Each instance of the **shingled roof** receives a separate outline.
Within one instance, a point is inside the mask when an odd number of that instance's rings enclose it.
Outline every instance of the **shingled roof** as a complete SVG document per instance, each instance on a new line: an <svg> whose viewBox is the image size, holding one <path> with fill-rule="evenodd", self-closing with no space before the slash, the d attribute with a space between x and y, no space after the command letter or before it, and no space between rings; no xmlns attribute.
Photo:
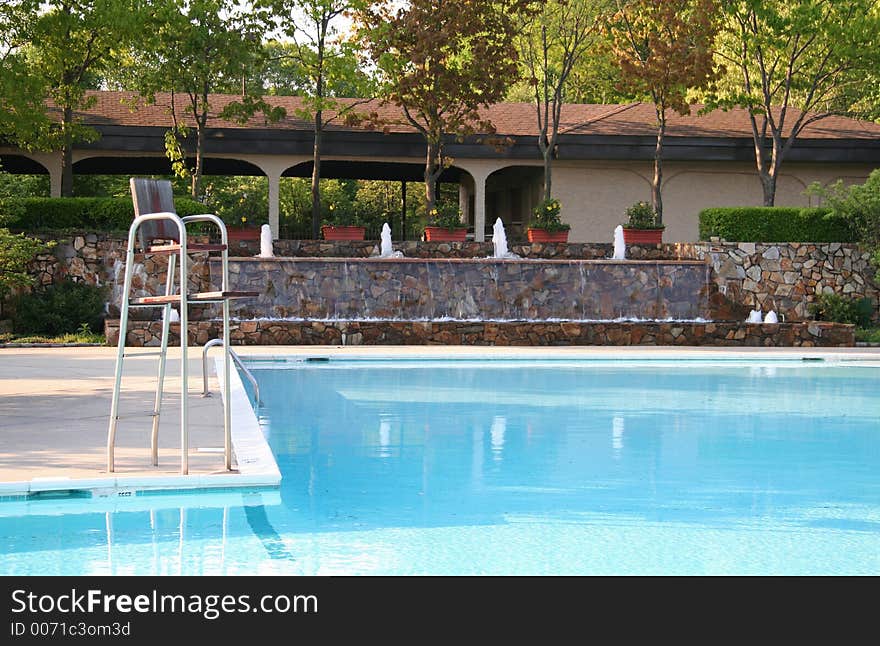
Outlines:
<svg viewBox="0 0 880 646"><path fill-rule="evenodd" d="M560 132L567 135L631 136L650 136L655 134L656 118L653 105L644 103L632 103L623 105L571 104L563 106ZM85 124L94 126L171 127L171 94L158 94L154 103L149 104L132 92L95 91L88 93L96 99L94 107L77 114ZM704 115L698 113L703 106L694 105L690 115L683 116L672 113L668 117L667 137L750 138L752 134L747 112L742 109L716 110ZM880 141L880 124L831 115L811 124L800 135L800 139L831 140L867 140ZM266 96L267 103L285 108L288 116L279 122L270 123L259 113L243 124L214 118L209 123L211 128L265 130L311 130L311 122L297 118L296 112L304 107L301 97L283 96ZM490 107L482 114L493 123L499 135L518 137L537 136L536 120L533 105L528 103L500 103ZM374 112L387 124L386 132L411 133L416 130L405 122L401 109L373 99L357 106L357 111L367 114ZM240 98L236 95L215 94L210 97L211 113L218 114L228 104ZM185 123L191 123L182 110L184 96L177 95L178 117ZM366 129L334 123L328 128L332 130L351 130ZM788 116L789 128L800 113L790 108ZM341 99L345 103L354 104L357 99Z"/></svg>

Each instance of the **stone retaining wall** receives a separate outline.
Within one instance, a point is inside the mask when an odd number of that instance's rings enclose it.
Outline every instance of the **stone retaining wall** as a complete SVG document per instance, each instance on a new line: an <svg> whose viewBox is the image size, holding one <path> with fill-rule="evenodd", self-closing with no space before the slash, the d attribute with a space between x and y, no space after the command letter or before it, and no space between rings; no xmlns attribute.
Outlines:
<svg viewBox="0 0 880 646"><path fill-rule="evenodd" d="M256 291L258 298L232 302L232 316L243 320L264 318L334 320L527 320L716 319L710 308L710 289L714 288L705 261L522 260L434 259L382 259L362 258L340 259L273 258L230 260L230 288L234 291ZM210 260L215 289L219 289L220 261Z"/></svg>
<svg viewBox="0 0 880 646"><path fill-rule="evenodd" d="M855 245L836 243L794 243L780 244L758 243L702 243L696 245L699 257L708 259L714 270L714 279L720 290L730 301L748 306L760 305L765 312L773 309L793 319L805 319L809 317L808 306L819 293L835 293L850 298L869 297L878 305L878 287L874 280L875 270L870 261L870 254Z"/></svg>
<svg viewBox="0 0 880 646"><path fill-rule="evenodd" d="M834 243L795 243L785 244L702 242L628 248L629 258L649 260L707 260L713 269L712 279L727 302L719 305L723 318L739 319L758 303L765 311L772 308L790 320L808 318L807 305L814 300L817 292L832 292L853 298L870 297L877 303L880 297L868 254L855 245ZM126 240L123 235L85 233L61 238L51 253L38 256L30 269L40 284L47 285L64 278L112 287L108 314L117 316L123 275ZM284 240L275 242L277 256L366 257L379 252L377 241L340 242ZM512 251L526 258L571 259L595 259L611 257L612 244L570 243L566 244L513 244ZM486 257L492 253L491 243L428 243L410 241L393 243L408 257ZM134 283L136 295L158 294L163 290L165 259L138 257ZM193 256L195 280L191 289L202 289L210 277L203 256ZM253 255L258 249L257 243L235 242L232 254ZM150 316L155 313L145 309L140 315Z"/></svg>
<svg viewBox="0 0 880 646"><path fill-rule="evenodd" d="M550 323L516 322L500 323L371 321L367 322L273 321L237 321L231 324L231 338L234 345L469 345L516 346L646 345L793 347L843 347L855 344L853 326L818 322L784 323L771 325L736 323L630 323L620 322L598 323ZM128 327L127 346L159 346L162 324L157 321L134 321ZM190 323L190 343L201 345L221 334L219 321L202 321ZM119 322L108 320L105 328L108 344L118 344ZM179 344L179 324L171 324L171 344Z"/></svg>

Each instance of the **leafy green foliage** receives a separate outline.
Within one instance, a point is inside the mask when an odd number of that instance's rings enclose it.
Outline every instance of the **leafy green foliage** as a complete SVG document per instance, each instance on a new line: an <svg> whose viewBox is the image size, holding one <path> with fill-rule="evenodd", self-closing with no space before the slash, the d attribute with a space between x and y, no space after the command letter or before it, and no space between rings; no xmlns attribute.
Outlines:
<svg viewBox="0 0 880 646"><path fill-rule="evenodd" d="M149 102L153 102L158 92L171 92L171 108L174 125L165 141L166 152L176 173L191 180L191 197L201 196L205 130L212 119L219 117L244 122L259 111L272 121L284 116L284 111L269 105L260 96L260 87L241 87L247 71L256 67L263 52L261 42L265 16L260 11L249 11L232 0L160 0L151 4L151 19L145 22L143 36L130 55L127 74L121 74L121 78ZM210 102L212 93L235 91L241 94L240 100L228 104L221 110L213 110ZM187 166L187 155L190 151L195 153L195 165Z"/></svg>
<svg viewBox="0 0 880 646"><path fill-rule="evenodd" d="M729 72L705 98L707 109L741 107L748 110L752 124L757 170L762 183L765 207L774 205L777 180L785 157L796 140L809 125L834 114L871 114L872 98L877 96L876 83L871 83L880 68L880 14L875 0L737 0L726 3L725 23L717 51Z"/></svg>
<svg viewBox="0 0 880 646"><path fill-rule="evenodd" d="M5 0L0 5L0 138L23 148L31 149L45 146L50 127L44 103L46 94L45 84L39 74L35 74L28 61L28 51L40 3L36 0Z"/></svg>
<svg viewBox="0 0 880 646"><path fill-rule="evenodd" d="M833 214L826 208L746 207L721 207L706 209L699 213L699 223L700 239L705 240L717 236L730 241L757 242L852 242L857 239L848 219Z"/></svg>
<svg viewBox="0 0 880 646"><path fill-rule="evenodd" d="M84 344L103 345L107 342L103 334L92 332L88 325L84 324L76 332L63 334L58 336L48 335L32 335L28 334L22 335L5 333L0 335L0 343L7 344Z"/></svg>
<svg viewBox="0 0 880 646"><path fill-rule="evenodd" d="M623 84L629 91L649 95L654 104L657 117L657 133L652 184L652 204L658 223L662 223L663 212L662 193L662 155L668 109L683 115L691 112L687 94L691 89L706 88L717 78L718 72L715 66L713 46L719 27L720 0L616 0L617 12L607 20L606 29L611 45L620 65Z"/></svg>
<svg viewBox="0 0 880 646"><path fill-rule="evenodd" d="M570 225L566 223L562 222L560 215L561 211L561 204L556 198L550 198L544 200L533 209L532 217L529 223L530 228L545 230L550 233L554 232L570 230Z"/></svg>
<svg viewBox="0 0 880 646"><path fill-rule="evenodd" d="M539 135L536 139L544 161L544 200L550 199L552 190L552 164L557 145L563 103L568 99L573 71L580 62L602 45L600 23L596 17L611 6L611 2L604 0L549 0L540 5L540 10L535 13L523 12L519 14L515 41L522 72L531 90L529 99L535 107Z"/></svg>
<svg viewBox="0 0 880 646"><path fill-rule="evenodd" d="M657 214L652 205L644 201L640 201L626 209L627 222L624 226L630 229L662 229L666 227L658 222Z"/></svg>
<svg viewBox="0 0 880 646"><path fill-rule="evenodd" d="M42 290L20 295L13 300L13 328L16 333L38 333L56 335L83 331L83 324L94 330L102 329L106 293L106 289L87 284L70 281L63 281Z"/></svg>
<svg viewBox="0 0 880 646"><path fill-rule="evenodd" d="M43 196L48 196L50 192L49 175L23 175L0 172L0 199L8 197Z"/></svg>
<svg viewBox="0 0 880 646"><path fill-rule="evenodd" d="M874 302L869 298L852 299L833 293L824 293L816 295L816 300L808 305L808 312L817 320L841 323L853 324L863 328L870 326L875 310Z"/></svg>
<svg viewBox="0 0 880 646"><path fill-rule="evenodd" d="M481 118L480 110L502 99L509 86L517 77L516 51L513 43L516 15L531 5L529 0L500 0L493 2L474 2L470 0L413 0L402 6L393 0L380 0L358 10L362 42L377 69L384 99L402 108L407 123L420 132L426 141L425 194L428 211L437 203L436 182L450 160L444 156L444 135L463 137L479 131L485 134L495 133L492 124Z"/></svg>
<svg viewBox="0 0 880 646"><path fill-rule="evenodd" d="M880 169L875 169L869 176L864 184L847 187L840 181L826 188L814 184L808 189L809 193L819 195L835 217L843 218L855 231L859 241L870 249L872 254L872 262L880 275Z"/></svg>
<svg viewBox="0 0 880 646"><path fill-rule="evenodd" d="M341 17L355 7L351 0L261 0L260 4L264 4L273 9L285 34L292 39L287 48L289 55L299 68L303 108L296 110L296 116L313 124L312 217L312 235L317 238L321 211L320 178L321 162L324 129L332 122L364 118L355 111L361 101L338 101L332 93L331 88L341 86L343 77L350 77L348 86L357 81L365 81L365 85L369 84L369 76L358 74L359 64L353 42L340 39L337 27ZM372 95L368 88L356 88L357 95Z"/></svg>
<svg viewBox="0 0 880 646"><path fill-rule="evenodd" d="M59 122L51 128L41 146L62 152L62 174L61 191L63 196L72 196L73 190L72 146L76 142L96 140L98 134L92 129L82 125L75 113L93 106L96 98L86 92L90 89L98 89L101 73L118 63L118 54L138 31L144 15L141 11L141 3L134 0L47 0L31 26L28 54L29 73L40 82L59 110Z"/></svg>
<svg viewBox="0 0 880 646"><path fill-rule="evenodd" d="M458 204L450 202L440 202L427 213L426 226L438 227L446 229L450 231L467 227L462 220L462 214Z"/></svg>
<svg viewBox="0 0 880 646"><path fill-rule="evenodd" d="M880 328L876 327L868 327L866 328L862 328L856 329L855 334L856 341L860 342L880 344Z"/></svg>
<svg viewBox="0 0 880 646"><path fill-rule="evenodd" d="M135 217L131 198L83 198L0 198L0 224L14 230L30 232L68 230L103 231L127 231ZM205 206L188 198L175 198L175 208L180 216L205 213Z"/></svg>
<svg viewBox="0 0 880 646"><path fill-rule="evenodd" d="M7 228L0 228L0 300L5 299L13 289L29 286L34 281L27 270L29 264L37 254L46 249L47 245L41 241L24 236L11 234Z"/></svg>

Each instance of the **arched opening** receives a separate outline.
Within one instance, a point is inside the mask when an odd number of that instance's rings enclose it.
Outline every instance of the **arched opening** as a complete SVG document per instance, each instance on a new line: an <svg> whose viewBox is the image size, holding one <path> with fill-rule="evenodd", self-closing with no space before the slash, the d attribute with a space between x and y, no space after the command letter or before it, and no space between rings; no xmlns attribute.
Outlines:
<svg viewBox="0 0 880 646"><path fill-rule="evenodd" d="M23 155L5 155L0 155L0 197L43 196L47 198L50 194L50 179L48 169L39 162Z"/></svg>
<svg viewBox="0 0 880 646"><path fill-rule="evenodd" d="M268 222L268 179L262 168L244 160L233 158L207 157L203 160L203 179L199 199L206 205L206 209L218 215L229 225L240 225L255 226ZM128 196L128 178L132 176L158 176L170 179L175 183L175 193L185 195L189 193L189 180L174 177L170 161L164 156L156 155L146 156L97 156L80 159L74 163L74 193L79 196ZM196 161L190 157L186 163L191 167Z"/></svg>
<svg viewBox="0 0 880 646"><path fill-rule="evenodd" d="M424 211L424 165L420 163L332 160L321 160L322 210L331 203L347 200L350 208L357 210L361 218L360 223L365 226L367 239L378 239L382 224L388 222L395 240L417 239L421 236ZM280 238L310 238L311 226L311 177L314 163L308 161L290 167L283 172L280 188ZM462 184L473 181L469 173L457 167L450 167L443 171L438 183L438 192L442 200L458 203L468 224L473 226L473 197L462 202Z"/></svg>
<svg viewBox="0 0 880 646"><path fill-rule="evenodd" d="M543 186L543 168L535 166L509 166L493 172L486 178L486 224L487 234L491 233L492 226L497 218L501 218L510 237L523 238L534 207L540 202Z"/></svg>

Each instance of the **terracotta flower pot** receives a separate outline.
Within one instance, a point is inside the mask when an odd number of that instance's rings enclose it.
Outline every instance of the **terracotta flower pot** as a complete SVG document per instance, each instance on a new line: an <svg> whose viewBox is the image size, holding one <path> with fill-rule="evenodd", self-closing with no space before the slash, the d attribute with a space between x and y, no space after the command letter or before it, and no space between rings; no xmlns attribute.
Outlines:
<svg viewBox="0 0 880 646"><path fill-rule="evenodd" d="M330 241L353 240L363 240L365 237L365 227L359 226L339 226L323 225L321 228L324 239Z"/></svg>
<svg viewBox="0 0 880 646"><path fill-rule="evenodd" d="M663 229L632 229L623 227L624 241L627 244L662 244L662 239Z"/></svg>
<svg viewBox="0 0 880 646"><path fill-rule="evenodd" d="M457 242L462 242L466 241L467 228L459 228L450 230L443 227L425 226L425 237L426 241Z"/></svg>
<svg viewBox="0 0 880 646"><path fill-rule="evenodd" d="M247 227L243 228L239 227L227 227L227 239L230 241L239 241L260 240L260 228Z"/></svg>
<svg viewBox="0 0 880 646"><path fill-rule="evenodd" d="M568 241L569 231L565 230L550 232L544 229L528 228L527 231L527 238L529 242L548 243L565 243Z"/></svg>

